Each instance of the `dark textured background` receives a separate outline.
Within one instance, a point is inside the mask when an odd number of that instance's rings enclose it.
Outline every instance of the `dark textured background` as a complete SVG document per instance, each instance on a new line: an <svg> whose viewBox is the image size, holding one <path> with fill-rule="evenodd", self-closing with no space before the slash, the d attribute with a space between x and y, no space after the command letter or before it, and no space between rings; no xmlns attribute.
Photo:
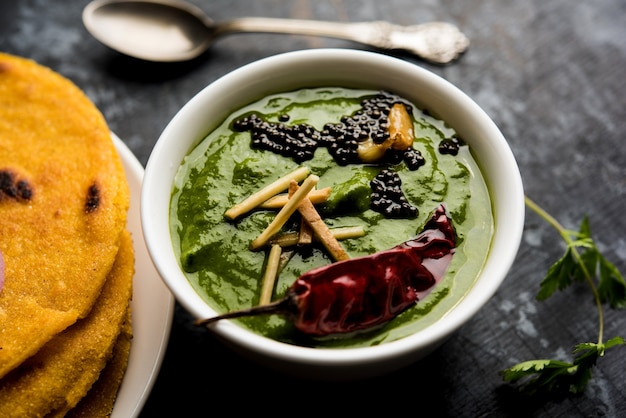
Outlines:
<svg viewBox="0 0 626 418"><path fill-rule="evenodd" d="M216 20L239 16L289 17L347 21L386 20L403 25L442 19L456 24L472 39L469 51L457 62L448 66L430 65L412 57L402 56L456 84L486 110L506 136L519 163L527 194L572 230L588 215L597 246L626 274L626 145L626 0L573 1L569 0L422 0L359 1L355 0L284 1L272 0L194 0ZM523 398L501 380L498 371L522 360L539 357L570 359L574 344L597 339L597 313L587 288L577 286L539 303L534 297L548 266L562 254L564 247L554 231L534 214L528 211L524 238L512 271L490 303L436 352L406 369L375 379L348 383L310 382L282 376L247 362L190 324L191 317L177 305L168 349L159 377L141 417L157 417L176 410L176 416L209 416L222 409L240 416L257 412L294 416L303 412L355 414L380 410L387 416L434 412L436 416L467 417L487 416L614 417L626 415L625 346L613 350L600 360L584 395L559 399ZM257 59L292 50L325 47L368 49L350 42L302 36L270 35L233 35L219 40L209 52L199 59L184 64L158 65L139 62L112 52L90 37L81 23L81 12L87 0L0 1L0 50L31 58L60 72L80 86L103 112L111 127L144 165L159 134L179 108L204 86L233 69ZM606 310L605 337L626 336L625 311Z"/></svg>

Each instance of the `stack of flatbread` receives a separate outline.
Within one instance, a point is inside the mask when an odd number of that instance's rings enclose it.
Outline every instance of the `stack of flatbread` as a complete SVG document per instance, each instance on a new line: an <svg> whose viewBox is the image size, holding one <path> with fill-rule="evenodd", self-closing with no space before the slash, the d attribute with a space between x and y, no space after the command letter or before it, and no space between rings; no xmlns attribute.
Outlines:
<svg viewBox="0 0 626 418"><path fill-rule="evenodd" d="M4 265L0 293L0 417L109 416L127 364L132 334L130 304L134 271L134 255L132 238L125 226L130 194L124 170L103 116L80 89L64 77L30 60L0 53L0 250Z"/></svg>

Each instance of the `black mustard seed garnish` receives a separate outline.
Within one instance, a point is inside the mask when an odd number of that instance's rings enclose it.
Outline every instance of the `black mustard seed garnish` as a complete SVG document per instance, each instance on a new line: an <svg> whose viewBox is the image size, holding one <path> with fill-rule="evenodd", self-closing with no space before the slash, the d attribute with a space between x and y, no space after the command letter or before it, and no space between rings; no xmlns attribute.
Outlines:
<svg viewBox="0 0 626 418"><path fill-rule="evenodd" d="M401 188L401 180L398 173L384 168L370 183L372 191L370 203L371 208L389 218L415 218L418 214L418 209L408 202Z"/></svg>
<svg viewBox="0 0 626 418"><path fill-rule="evenodd" d="M358 153L358 144L371 138L374 143L381 144L389 138L388 130L389 126L388 115L394 104L401 103L405 105L410 115L414 109L399 97L387 92L382 92L362 100L361 107L351 115L344 115L339 122L325 124L320 132L308 124L286 125L290 118L287 114L280 115L278 123L268 122L255 113L248 114L234 121L231 127L237 132L251 131L251 146L256 149L270 151L294 160L299 163L312 159L317 148L321 147L326 148L337 164L342 166L361 163ZM370 207L390 218L412 218L418 215L418 209L409 203L401 189L401 182L398 173L384 169L371 182L372 190ZM407 168L413 171L425 164L425 160L419 150L410 147L404 150L387 149L383 158L379 163L383 166L392 166L404 162ZM456 155L463 141L456 137L442 140L439 146L439 153Z"/></svg>

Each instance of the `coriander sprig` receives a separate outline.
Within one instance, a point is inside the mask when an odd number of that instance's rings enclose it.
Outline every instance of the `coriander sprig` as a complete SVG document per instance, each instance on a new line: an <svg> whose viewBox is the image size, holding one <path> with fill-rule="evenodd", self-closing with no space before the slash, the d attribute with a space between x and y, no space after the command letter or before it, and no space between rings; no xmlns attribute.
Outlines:
<svg viewBox="0 0 626 418"><path fill-rule="evenodd" d="M604 356L606 350L625 343L624 338L617 336L604 342L604 323L603 304L608 303L611 308L621 309L626 307L626 282L616 267L601 254L592 238L588 218L584 217L579 231L568 230L526 195L525 204L558 231L567 246L565 254L550 267L545 278L541 282L537 300L545 300L557 290L564 290L575 282L585 282L591 291L596 304L598 315L598 335L596 343L587 342L576 345L573 351L574 359L571 363L567 361L543 359L524 361L500 372L504 380L513 383L521 382L520 390L531 394L539 392L561 392L578 393L582 392L591 378L591 370L599 358Z"/></svg>

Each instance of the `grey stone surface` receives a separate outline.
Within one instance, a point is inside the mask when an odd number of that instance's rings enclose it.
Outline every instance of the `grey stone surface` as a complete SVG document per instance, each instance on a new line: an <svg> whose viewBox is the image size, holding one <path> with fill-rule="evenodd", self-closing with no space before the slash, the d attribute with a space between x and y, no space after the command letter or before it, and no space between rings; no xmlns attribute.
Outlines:
<svg viewBox="0 0 626 418"><path fill-rule="evenodd" d="M458 62L448 66L431 65L409 56L402 57L423 66L458 86L487 111L508 139L519 164L527 194L567 227L575 230L587 214L598 246L621 271L626 273L626 142L626 1L618 0L573 1L569 0L422 0L359 1L355 0L291 1L198 0L194 2L217 20L240 16L268 16L353 21L380 19L404 25L442 19L456 24L471 38L471 46ZM574 344L597 340L597 314L588 291L581 286L557 294L542 303L534 298L547 267L561 255L564 248L555 232L534 214L528 211L523 242L511 273L490 303L452 338L428 358L390 375L365 381L345 383L311 382L280 376L248 362L190 324L191 318L177 305L169 347L161 372L141 417L161 416L164 411L177 411L176 416L210 416L220 404L230 413L252 413L258 411L294 416L303 412L319 413L364 414L377 405L388 415L433 411L435 416L614 417L626 415L625 347L616 348L599 361L585 394L558 400L520 397L498 376L498 371L522 360L540 357L570 359ZM165 65L146 64L111 52L88 35L80 20L86 0L22 0L0 2L0 50L38 60L76 82L102 110L110 125L144 165L162 129L183 104L208 83L243 64L288 50L326 47L367 48L345 41L299 36L269 35L235 35L219 40L209 52L193 62ZM605 338L626 334L625 312L605 309Z"/></svg>

